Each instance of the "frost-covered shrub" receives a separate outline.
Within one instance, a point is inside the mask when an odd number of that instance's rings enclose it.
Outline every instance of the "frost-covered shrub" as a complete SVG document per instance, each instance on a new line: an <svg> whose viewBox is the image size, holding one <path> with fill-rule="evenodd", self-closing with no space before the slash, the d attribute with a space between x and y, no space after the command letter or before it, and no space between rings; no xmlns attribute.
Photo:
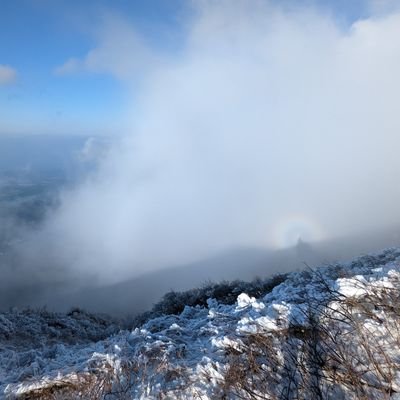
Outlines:
<svg viewBox="0 0 400 400"><path fill-rule="evenodd" d="M143 324L151 318L155 318L162 315L179 314L184 310L185 306L196 307L196 306L207 307L207 300L211 298L217 300L219 303L228 305L236 302L238 296L244 292L253 297L259 298L273 290L273 288L285 281L287 274L281 274L265 279L257 278L251 282L236 280L231 282L225 281L217 283L207 282L201 287L182 292L172 291L166 293L160 301L154 305L151 311L144 313L134 318L132 326L137 327Z"/></svg>
<svg viewBox="0 0 400 400"><path fill-rule="evenodd" d="M375 256L361 257L353 262L293 273L288 276L250 282L208 283L199 288L184 292L170 292L157 307L158 316L153 312L144 313L140 329L121 332L98 342L84 343L89 337L86 330L107 328L107 320L75 308L66 317L41 310L28 310L4 315L1 321L3 332L12 334L9 340L4 333L0 349L0 393L10 398L31 399L96 399L100 400L143 399L262 399L269 400L318 399L323 400L398 399L400 394L400 251L392 250ZM46 347L19 348L21 337L12 336L29 318L38 319L43 326L28 327L28 332L45 332ZM78 323L85 340L72 344L64 338L76 329ZM48 331L60 330L52 345ZM210 299L205 308L204 299L215 296L220 300ZM195 305L180 312L182 304ZM236 304L227 305L233 298ZM170 310L179 313L166 315Z"/></svg>
<svg viewBox="0 0 400 400"><path fill-rule="evenodd" d="M80 310L76 309L67 314L52 312L42 309L28 309L18 310L14 310L0 314L0 340L6 340L11 339L14 341L18 340L21 344L25 343L30 347L40 346L44 343L53 342L82 343L101 340L120 330L120 324L112 318L107 316L93 314Z"/></svg>
<svg viewBox="0 0 400 400"><path fill-rule="evenodd" d="M15 327L13 323L7 318L3 315L0 314L0 337L2 337L9 338L15 331Z"/></svg>

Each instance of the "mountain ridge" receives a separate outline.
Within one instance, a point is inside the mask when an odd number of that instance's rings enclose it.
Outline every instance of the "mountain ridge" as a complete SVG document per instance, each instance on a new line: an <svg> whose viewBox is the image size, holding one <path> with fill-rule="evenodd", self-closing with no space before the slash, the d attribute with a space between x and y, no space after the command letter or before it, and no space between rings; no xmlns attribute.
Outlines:
<svg viewBox="0 0 400 400"><path fill-rule="evenodd" d="M0 358L0 391L5 398L46 399L54 398L127 399L194 399L238 398L259 399L320 398L324 399L397 398L400 391L400 358L398 328L400 329L400 310L398 306L400 283L400 248L390 248L377 253L358 257L352 261L289 273L285 279L257 298L244 292L239 293L233 304L227 304L209 297L205 305L183 306L183 311L177 314L148 315L147 320L137 327L113 332L110 337L93 342L69 344L55 341L51 347L47 344L35 349L19 349L17 344L10 342L11 332L7 345L2 340ZM3 331L10 322L3 313L0 319L0 326Z"/></svg>

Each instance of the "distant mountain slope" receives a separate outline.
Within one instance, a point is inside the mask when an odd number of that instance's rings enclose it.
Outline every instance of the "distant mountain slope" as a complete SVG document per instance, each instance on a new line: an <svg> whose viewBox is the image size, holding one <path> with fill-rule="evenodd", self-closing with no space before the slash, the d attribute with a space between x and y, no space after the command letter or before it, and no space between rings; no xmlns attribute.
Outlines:
<svg viewBox="0 0 400 400"><path fill-rule="evenodd" d="M32 295L28 297L21 296L19 305L29 304L39 306L50 304L51 308L57 310L67 310L72 306L82 307L93 312L102 312L120 315L132 315L150 308L155 302L159 301L162 295L169 290L185 290L203 285L208 281L215 282L240 279L250 281L256 277L267 278L278 273L284 273L316 266L345 260L366 253L388 247L400 245L399 235L400 227L394 227L383 231L368 232L355 236L343 237L315 243L303 243L302 250L297 247L279 250L255 248L238 248L218 254L191 264L165 268L135 277L129 278L120 283L97 286L79 282L83 286L74 291L75 285L71 282L61 285L43 287L41 291L31 291ZM6 297L7 292L3 291L0 295ZM42 298L37 294L43 293Z"/></svg>
<svg viewBox="0 0 400 400"><path fill-rule="evenodd" d="M206 306L184 307L180 314L161 315L150 319L142 326L130 331L122 331L104 340L88 343L72 344L60 339L60 345L50 348L43 347L30 352L16 340L12 341L13 333L1 341L0 366L0 393L9 398L38 399L69 399L74 398L97 399L293 399L398 399L400 394L400 249L393 248L374 254L360 257L350 262L290 273L285 280L257 299L243 292L238 295L234 304L224 304L224 300L209 299ZM6 330L11 317L3 314L0 319L0 332ZM167 297L163 301L176 301L176 297Z"/></svg>

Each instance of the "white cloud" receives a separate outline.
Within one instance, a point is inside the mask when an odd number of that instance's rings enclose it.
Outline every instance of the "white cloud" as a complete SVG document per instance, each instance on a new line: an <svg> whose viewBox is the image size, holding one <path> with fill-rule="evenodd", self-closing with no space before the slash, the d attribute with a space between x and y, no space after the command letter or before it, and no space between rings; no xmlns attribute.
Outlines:
<svg viewBox="0 0 400 400"><path fill-rule="evenodd" d="M69 58L64 64L60 66L55 68L54 73L59 76L77 73L83 70L84 68L82 61L79 60L75 58Z"/></svg>
<svg viewBox="0 0 400 400"><path fill-rule="evenodd" d="M7 65L4 65L0 64L0 85L4 85L13 83L16 81L17 75L17 71L13 68Z"/></svg>
<svg viewBox="0 0 400 400"><path fill-rule="evenodd" d="M84 72L97 73L105 73L110 74L119 79L126 80L130 80L157 63L155 54L146 46L142 38L138 35L133 27L120 17L110 14L105 14L96 35L99 45L91 50L82 58L70 58L62 65L55 68L54 73L57 75L65 75Z"/></svg>
<svg viewBox="0 0 400 400"><path fill-rule="evenodd" d="M69 265L78 270L99 271L103 266L111 268L103 272L115 277L122 271L141 272L146 269L192 261L232 246L274 246L277 227L292 214L308 222L329 237L400 222L399 156L400 114L398 110L398 94L400 90L400 14L393 13L356 22L348 31L338 28L334 21L311 10L285 11L264 1L199 1L196 16L189 24L185 48L161 68L149 68L144 82L136 96L135 118L125 140L106 157L96 177L65 196L62 205L39 238ZM101 44L82 60L85 70L112 73L124 79L133 78L139 61L141 73L150 52L128 26L111 23L109 32L104 32Z"/></svg>

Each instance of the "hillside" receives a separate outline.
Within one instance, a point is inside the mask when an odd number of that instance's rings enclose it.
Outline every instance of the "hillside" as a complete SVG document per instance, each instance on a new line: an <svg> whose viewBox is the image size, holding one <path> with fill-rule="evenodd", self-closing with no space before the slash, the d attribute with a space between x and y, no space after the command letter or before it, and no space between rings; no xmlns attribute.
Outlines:
<svg viewBox="0 0 400 400"><path fill-rule="evenodd" d="M400 398L400 249L388 249L379 253L360 257L352 261L288 274L272 280L209 286L207 290L196 289L185 293L169 293L152 311L130 322L130 329L125 329L123 324L103 316L96 316L76 310L68 314L57 314L44 311L11 311L0 315L0 392L4 398L35 399L238 399L393 399Z"/></svg>

